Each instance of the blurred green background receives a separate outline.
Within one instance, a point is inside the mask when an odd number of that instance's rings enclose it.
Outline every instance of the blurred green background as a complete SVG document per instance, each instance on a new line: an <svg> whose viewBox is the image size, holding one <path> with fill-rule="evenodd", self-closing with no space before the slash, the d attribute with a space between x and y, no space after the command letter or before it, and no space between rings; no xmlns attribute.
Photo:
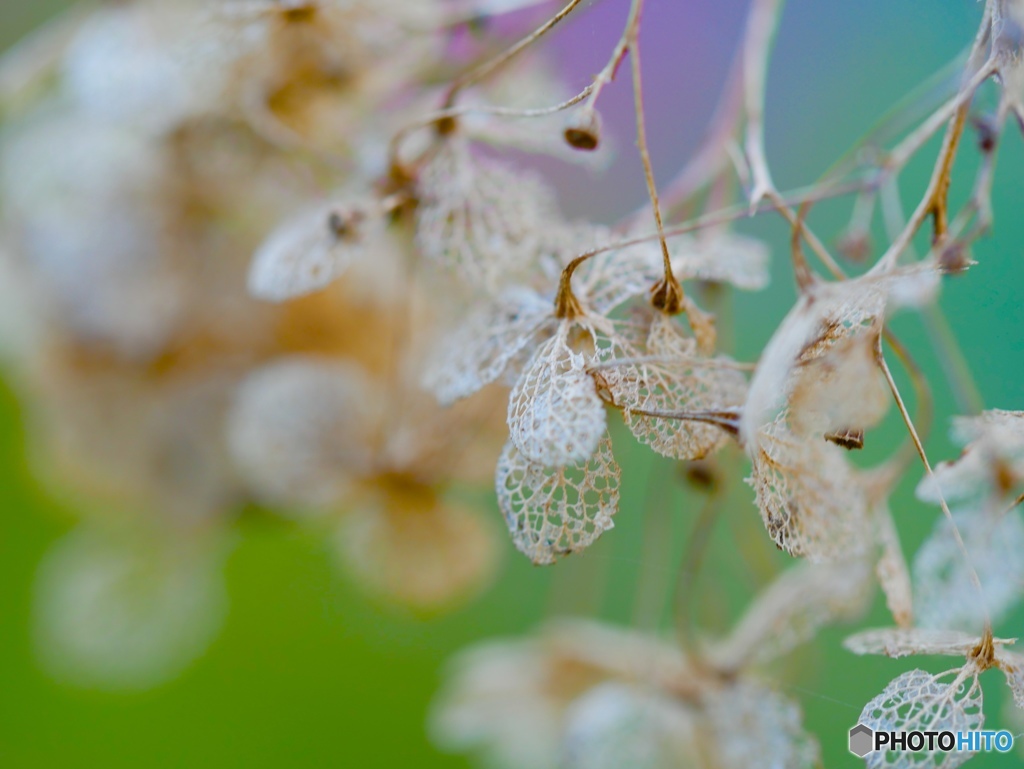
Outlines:
<svg viewBox="0 0 1024 769"><path fill-rule="evenodd" d="M624 501L615 529L587 554L546 571L532 568L508 546L501 579L471 606L443 618L415 618L369 602L334 570L324 544L283 524L245 522L229 564L230 613L225 630L205 656L176 681L148 693L112 694L65 688L46 677L34 663L29 630L34 573L45 551L74 523L74 513L49 500L25 466L23 425L13 392L0 391L0 768L87 767L454 767L468 765L462 758L439 755L427 740L423 719L445 660L454 650L484 637L522 633L553 611L595 611L609 620L651 624L667 617L667 594L701 500L683 487L672 467L630 447L628 436L617 436L617 451L624 464ZM974 33L981 6L972 0L864 0L858 3L791 0L786 9L769 84L768 149L778 185L785 190L814 180L894 102L965 48ZM947 280L942 301L989 407L1024 408L1024 311L1017 292L1024 276L1024 156L1018 131L1009 131L995 189L996 232L974 252L980 264L963 277ZM744 2L651 0L652 40L646 49L655 162L667 179L699 138L741 25ZM863 765L846 752L846 734L865 702L913 663L851 657L838 646L846 630L836 627L782 665L783 688L804 703L807 726L821 738L826 767ZM737 484L726 518L717 526L700 583L701 617L711 627L723 628L768 571L786 562L768 543L746 487ZM577 171L564 171L559 181L571 211L611 217L643 202L642 178L630 149L631 135L614 114L629 93L620 88L608 104L610 121L618 131L621 160L595 183ZM794 298L785 257L788 231L773 220L742 227L771 239L776 255L772 289L734 298L737 357L752 361ZM602 58L625 12L621 0L604 0L566 29L562 57L583 81L592 67L576 58ZM919 320L900 317L895 328L923 364L935 388L939 419L928 446L934 460L952 456L944 421L956 408ZM67 4L63 0L1 1L0 50ZM916 467L893 506L909 554L929 531L937 512L912 500ZM1004 724L1004 688L995 672L986 678L988 724ZM832 237L842 225L849 206L822 206L813 222L820 232ZM903 179L905 196L921 191L929 168L921 162ZM900 427L892 417L871 441L886 449L901 439ZM971 766L1006 766L1017 760L993 754L975 759ZM958 189L970 184L972 161L957 168ZM1020 613L997 633L1023 635ZM870 619L885 623L880 599ZM922 660L919 665L939 671L943 661Z"/></svg>

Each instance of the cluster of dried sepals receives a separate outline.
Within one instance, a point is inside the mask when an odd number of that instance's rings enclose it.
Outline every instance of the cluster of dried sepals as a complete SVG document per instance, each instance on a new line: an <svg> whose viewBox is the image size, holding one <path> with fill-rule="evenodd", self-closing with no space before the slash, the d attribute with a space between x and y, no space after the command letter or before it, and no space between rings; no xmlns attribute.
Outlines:
<svg viewBox="0 0 1024 769"><path fill-rule="evenodd" d="M893 349L925 401L926 389L911 357L885 325L893 310L930 307L942 276L968 268L970 243L990 227L993 168L1004 122L1024 119L1024 7L1019 0L989 0L957 92L888 150L881 135L836 176L790 196L774 188L763 141L764 87L780 0L753 0L735 66L705 144L659 195L647 147L640 55L642 0L632 0L622 37L589 87L566 99L536 53L537 43L581 4L572 0L532 34L496 55L488 38L471 43L477 63L455 69L445 42L472 19L534 3L484 0L137 0L70 17L16 51L0 73L0 97L12 127L4 142L4 285L31 300L8 315L19 322L9 351L37 414L45 464L61 483L86 490L102 512L50 557L40 581L40 628L54 665L98 679L139 683L175 670L202 650L218 620L223 532L245 503L263 502L337 535L349 567L376 591L425 608L478 589L495 562L487 524L453 493L493 470L498 502L515 546L538 565L584 550L613 525L622 482L607 425L616 413L637 440L672 460L702 460L734 440L751 461L749 484L771 541L808 562L788 571L754 603L730 635L690 648L589 624L551 625L530 641L488 646L466 656L438 713L438 738L459 749L485 744L504 766L811 766L818 756L794 705L760 681L757 670L810 638L827 622L860 615L877 577L899 629L850 639L855 652L955 654L965 666L935 677L918 670L896 679L864 712L870 724L961 729L981 724L979 673L999 667L1021 702L1020 663L991 630L1020 597L1024 418L994 411L957 424L967 449L958 461L932 469L884 353ZM651 204L613 228L564 218L545 180L493 156L498 147L590 158L604 146L597 100L628 60L634 94L637 142ZM715 319L690 294L697 282L759 291L769 282L765 247L728 229L729 221L773 211L789 221L799 298L751 369L716 351ZM871 470L850 461L894 400L927 473L918 494L945 514L908 569L887 499L914 455L903 448ZM858 195L843 250L866 260L876 206L889 230L888 246L871 268L850 279L806 222L810 205L848 192ZM982 161L969 202L951 216L949 181L979 90L992 78L1002 87L994 118L978 121ZM946 128L930 185L909 217L903 217L898 186L901 169ZM915 235L931 221L929 254L914 257ZM493 422L507 388L505 447ZM873 766L909 766L905 755L873 755ZM705 213L676 228L665 222L700 205ZM811 269L803 248L809 247L832 280Z"/></svg>
<svg viewBox="0 0 1024 769"><path fill-rule="evenodd" d="M387 176L387 152L380 142L444 97L435 79L452 68L445 42L468 22L490 13L490 2L319 0L140 0L75 11L9 52L0 69L0 107L4 116L2 269L4 356L27 404L38 467L83 515L79 529L48 556L39 576L36 622L42 656L59 675L97 685L146 686L174 674L201 654L219 629L225 606L222 571L234 523L262 502L324 534L350 573L382 597L429 612L478 593L495 569L497 533L463 491L489 480L501 441L489 396L447 411L417 384L424 350L432 344L443 318L429 281L414 279L412 247L401 232L409 207L386 197L366 212L364 194L340 206L324 191L364 186L364 180ZM308 288L287 279L328 280L337 253L364 246L343 280L314 296L274 304L250 295L269 285L277 301ZM512 73L543 99L550 90L542 61ZM484 102L510 86L501 77L475 96ZM298 259L300 274L273 272L289 254ZM488 51L496 43L484 35L472 45ZM273 234L274 225L293 216L298 222ZM269 253L271 274L259 272Z"/></svg>

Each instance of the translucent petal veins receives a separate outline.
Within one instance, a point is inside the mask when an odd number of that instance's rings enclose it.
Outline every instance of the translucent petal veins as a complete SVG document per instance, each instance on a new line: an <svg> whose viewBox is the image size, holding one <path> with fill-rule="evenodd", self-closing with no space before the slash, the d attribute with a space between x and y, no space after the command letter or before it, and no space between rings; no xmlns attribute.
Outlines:
<svg viewBox="0 0 1024 769"><path fill-rule="evenodd" d="M527 274L546 251L543 229L557 221L551 214L557 210L553 194L536 176L516 172L494 161L474 155L465 142L454 139L444 143L421 170L418 187L417 241L425 257L455 274L468 285L493 291L516 276Z"/></svg>
<svg viewBox="0 0 1024 769"><path fill-rule="evenodd" d="M915 731L926 732L949 731L955 733L980 729L984 723L982 708L982 692L976 671L956 669L937 675L921 670L912 670L893 680L882 693L866 704L858 721L876 730L907 732ZM973 757L974 751L934 752L917 753L906 751L890 751L880 750L867 754L866 761L869 769L907 769L925 767L932 769L954 769Z"/></svg>
<svg viewBox="0 0 1024 769"><path fill-rule="evenodd" d="M529 290L507 290L495 303L479 306L466 318L460 321L457 328L443 340L442 349L429 366L424 383L425 387L436 395L441 403L447 405L476 392L489 383L505 379L514 362L526 351L546 324L554 324L551 304Z"/></svg>
<svg viewBox="0 0 1024 769"><path fill-rule="evenodd" d="M612 516L618 511L620 471L613 457L610 440L606 436L588 461L566 467L551 467L529 462L510 441L499 459L496 474L496 484L499 505L516 547L536 564L550 564L565 555L582 551L613 526Z"/></svg>
<svg viewBox="0 0 1024 769"><path fill-rule="evenodd" d="M899 628L880 628L861 632L847 638L844 643L845 648L858 655L881 655L893 658L915 655L935 655L961 657L967 657L982 643L982 637L952 630L938 630L918 628L907 629ZM992 640L997 648L1012 643L1016 639L1003 639L997 638Z"/></svg>
<svg viewBox="0 0 1024 769"><path fill-rule="evenodd" d="M511 442L528 461L546 466L557 467L584 462L593 454L606 429L605 405L598 394L594 380L588 373L584 356L569 349L564 330L541 346L511 393L508 410L508 421Z"/></svg>
<svg viewBox="0 0 1024 769"><path fill-rule="evenodd" d="M913 563L913 576L915 587L915 615L920 626L981 631L987 618L998 623L1014 606L1024 594L1024 563L1021 558L1024 547L1024 524L1018 510L1011 511L1003 517L981 510L959 510L954 512L954 519L970 558L970 564L965 562L948 520L940 518L932 534L916 553ZM972 565L983 587L983 596L979 595L972 579Z"/></svg>
<svg viewBox="0 0 1024 769"><path fill-rule="evenodd" d="M286 222L269 236L255 254L249 273L249 291L256 298L279 302L314 292L325 287L343 274L353 260L358 259L369 235L368 231L381 223L372 220L373 214L370 207L323 205L305 212Z"/></svg>
<svg viewBox="0 0 1024 769"><path fill-rule="evenodd" d="M682 330L674 320L658 313L652 318L647 337L634 345L621 340L615 356L624 359L620 365L612 359L607 366L595 369L598 380L610 393L614 404L622 410L625 421L634 436L660 454L677 459L692 460L702 458L720 448L728 439L728 434L719 427L695 421L647 416L642 412L714 412L737 408L745 398L746 384L744 376L731 361L721 358L710 359L697 355L695 341L682 335Z"/></svg>
<svg viewBox="0 0 1024 769"><path fill-rule="evenodd" d="M769 535L779 548L792 555L819 561L851 556L870 547L872 542L866 526L867 502L862 486L855 481L852 469L844 455L844 450L823 440L815 444L791 435L780 420L765 431L759 452L752 456L752 471L747 483L755 490L755 500Z"/></svg>

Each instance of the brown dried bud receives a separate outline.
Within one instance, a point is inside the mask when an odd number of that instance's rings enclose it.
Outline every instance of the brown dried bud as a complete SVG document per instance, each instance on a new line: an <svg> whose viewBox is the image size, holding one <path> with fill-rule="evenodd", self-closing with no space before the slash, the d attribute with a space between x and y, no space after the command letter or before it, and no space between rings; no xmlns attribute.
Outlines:
<svg viewBox="0 0 1024 769"><path fill-rule="evenodd" d="M681 464L682 475L689 484L695 488L703 491L712 492L718 488L720 481L713 463L705 460L699 460Z"/></svg>
<svg viewBox="0 0 1024 769"><path fill-rule="evenodd" d="M980 150L984 153L991 153L995 148L998 140L999 128L990 116L977 116L971 119L977 134L977 143Z"/></svg>
<svg viewBox="0 0 1024 769"><path fill-rule="evenodd" d="M564 131L564 136L567 143L575 149L583 151L593 151L597 149L600 143L601 123L599 115L593 109L586 109L575 115Z"/></svg>
<svg viewBox="0 0 1024 769"><path fill-rule="evenodd" d="M349 211L332 211L328 218L328 227L331 233L339 240L357 240L359 236L359 226L366 219L366 214L361 210L356 209Z"/></svg>
<svg viewBox="0 0 1024 769"><path fill-rule="evenodd" d="M977 263L971 257L965 245L962 242L954 241L945 246L942 250L938 258L939 264L944 274L951 275L962 274Z"/></svg>
<svg viewBox="0 0 1024 769"><path fill-rule="evenodd" d="M669 315L676 315L683 311L683 291L678 281L674 279L668 280L662 278L651 288L651 303L654 308Z"/></svg>
<svg viewBox="0 0 1024 769"><path fill-rule="evenodd" d="M870 236L867 232L859 231L849 231L840 238L838 245L838 249L843 256L850 261L856 263L863 263L869 258L872 252L873 246Z"/></svg>
<svg viewBox="0 0 1024 769"><path fill-rule="evenodd" d="M824 439L841 447L848 450L859 450L864 448L864 430L846 428L846 429L833 431L825 434Z"/></svg>

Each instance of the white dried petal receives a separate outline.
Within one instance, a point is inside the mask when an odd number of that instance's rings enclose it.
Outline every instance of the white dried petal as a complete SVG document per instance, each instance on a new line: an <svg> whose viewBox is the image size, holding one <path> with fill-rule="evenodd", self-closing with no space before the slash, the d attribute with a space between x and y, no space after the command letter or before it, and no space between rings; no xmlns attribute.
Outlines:
<svg viewBox="0 0 1024 769"><path fill-rule="evenodd" d="M356 261L364 257L367 242L379 236L382 223L373 205L362 204L328 203L311 208L285 222L270 234L254 255L248 278L248 286L251 296L268 301L280 302L311 293L325 287L338 278Z"/></svg>
<svg viewBox="0 0 1024 769"><path fill-rule="evenodd" d="M988 437L994 437L1010 451L1024 451L1024 411L1013 411L998 409L985 410L981 415L973 417L956 417L953 421L952 437L957 443L964 445Z"/></svg>
<svg viewBox="0 0 1024 769"><path fill-rule="evenodd" d="M80 108L112 123L133 125L155 133L168 131L189 118L214 109L227 84L225 63L212 47L201 47L197 14L188 5L143 3L100 7L84 23L67 51L63 70L65 86Z"/></svg>
<svg viewBox="0 0 1024 769"><path fill-rule="evenodd" d="M937 675L921 670L912 670L896 678L876 697L866 704L858 721L876 730L904 732L932 732L949 731L955 733L979 729L983 726L982 691L976 673L969 670L953 670ZM905 751L875 751L866 756L867 768L874 769L889 767L893 769L909 769L921 767L933 767L937 769L955 769L973 756L975 751L932 752L916 753Z"/></svg>
<svg viewBox="0 0 1024 769"><path fill-rule="evenodd" d="M162 147L127 130L70 114L45 112L21 125L4 143L0 167L8 235L26 264L33 286L46 295L41 308L74 336L87 342L107 344L131 358L151 355L174 333L185 309L187 288L180 262L172 262L167 235L172 224L162 185L168 169Z"/></svg>
<svg viewBox="0 0 1024 769"><path fill-rule="evenodd" d="M514 363L530 346L547 324L553 323L552 303L525 289L506 290L495 302L476 307L443 342L441 351L430 364L424 379L424 387L432 392L443 405L449 405L478 391L488 384L506 379L511 372Z"/></svg>
<svg viewBox="0 0 1024 769"><path fill-rule="evenodd" d="M473 155L464 141L452 140L443 143L423 167L418 180L417 241L425 257L455 274L469 286L495 291L532 271L546 251L545 228L557 224L555 196L539 177L515 171L495 161Z"/></svg>
<svg viewBox="0 0 1024 769"><path fill-rule="evenodd" d="M847 638L844 642L844 647L855 654L862 655L870 654L898 658L912 655L969 656L981 643L982 637L954 630L942 630L919 628L906 629L902 628L880 628L861 632ZM996 646L1012 644L1015 639L998 639L992 639Z"/></svg>
<svg viewBox="0 0 1024 769"><path fill-rule="evenodd" d="M914 610L920 627L957 629L980 632L988 618L994 623L999 623L1019 601L1024 591L1024 523L1016 509L1001 517L982 510L957 510L952 514L970 558L970 564L966 563L955 538L953 528L945 517L939 519L931 535L919 549L913 561L913 579L916 588ZM980 596L973 582L974 572L980 580L983 592Z"/></svg>
<svg viewBox="0 0 1024 769"><path fill-rule="evenodd" d="M553 468L529 462L510 441L500 457L496 472L496 485L499 505L517 548L537 564L550 564L562 556L582 551L613 526L612 518L618 510L619 500L620 470L612 454L610 438L605 437L588 461L575 466Z"/></svg>
<svg viewBox="0 0 1024 769"><path fill-rule="evenodd" d="M625 359L622 365L612 361L595 369L595 375L603 388L608 390L634 436L660 454L677 459L691 460L703 458L720 448L728 439L728 434L719 427L689 420L677 420L646 416L642 412L723 412L740 407L745 397L746 380L733 362L724 358L706 358L697 354L694 341L684 336L681 327L672 319L658 312L650 321L647 337L640 345L620 343L617 355Z"/></svg>
<svg viewBox="0 0 1024 769"><path fill-rule="evenodd" d="M433 610L464 600L485 587L493 573L498 559L492 531L476 513L435 499L415 504L396 493L386 500L387 507L373 507L351 512L343 519L340 545L347 567L372 591L394 601L422 610Z"/></svg>
<svg viewBox="0 0 1024 769"><path fill-rule="evenodd" d="M728 637L709 646L708 653L717 667L726 670L738 670L745 666L766 664L812 639L820 629L833 622L852 620L862 615L869 606L873 586L869 565L862 561L828 564L801 563L788 569L756 597Z"/></svg>
<svg viewBox="0 0 1024 769"><path fill-rule="evenodd" d="M865 551L871 546L867 501L863 486L846 459L844 450L823 440L814 443L789 434L781 418L762 434L760 449L752 458L752 471L746 482L755 490L755 500L768 533L779 548L792 555L818 561L848 558Z"/></svg>
<svg viewBox="0 0 1024 769"><path fill-rule="evenodd" d="M884 416L891 402L891 396L883 376L877 365L874 349L875 337L872 332L838 339L827 352L798 366L794 373L789 405L792 428L795 433L813 438L848 430L863 431L876 425Z"/></svg>
<svg viewBox="0 0 1024 769"><path fill-rule="evenodd" d="M1006 650L1002 648L997 648L995 654L996 665L1004 674L1015 705L1019 708L1024 709L1024 656Z"/></svg>
<svg viewBox="0 0 1024 769"><path fill-rule="evenodd" d="M559 467L585 461L592 455L605 432L607 419L604 404L598 394L594 380L588 373L584 356L571 350L566 340L567 329L563 328L560 333L541 346L513 389L508 405L508 422L511 442L528 461L550 467Z"/></svg>
<svg viewBox="0 0 1024 769"><path fill-rule="evenodd" d="M803 729L801 709L797 703L757 683L741 682L719 689L703 699L703 710L710 728L706 736L708 749L715 758L715 766L721 769L747 769L754 766L775 767L779 769L810 769L820 764L820 749L815 739Z"/></svg>
<svg viewBox="0 0 1024 769"><path fill-rule="evenodd" d="M374 403L361 370L349 364L320 359L296 357L282 359L255 371L240 386L229 421L228 436L231 453L244 479L258 496L274 504L319 507L336 503L347 490L351 476L365 471L369 452L369 425L373 424Z"/></svg>
<svg viewBox="0 0 1024 769"><path fill-rule="evenodd" d="M874 506L873 513L881 549L881 554L876 567L876 574L886 599L887 606L897 625L903 628L911 628L914 623L912 582L900 541L898 532L887 503L883 502Z"/></svg>
<svg viewBox="0 0 1024 769"><path fill-rule="evenodd" d="M746 443L756 442L759 429L772 421L787 401L793 382L792 372L796 366L822 356L841 341L878 328L887 311L902 305L917 306L933 299L938 282L939 271L932 265L923 263L878 275L868 274L859 278L835 283L819 283L805 293L783 321L763 352L751 384L741 426L741 436Z"/></svg>
<svg viewBox="0 0 1024 769"><path fill-rule="evenodd" d="M42 662L58 677L80 685L105 688L148 688L174 677L203 653L218 631L226 609L226 596L218 559L208 552L178 552L147 542L116 542L96 532L82 529L72 533L52 550L41 565L36 588L35 637Z"/></svg>
<svg viewBox="0 0 1024 769"><path fill-rule="evenodd" d="M594 687L570 705L565 716L565 733L560 766L566 769L672 769L689 763L694 753L692 742L694 725L692 715L678 702L661 693L610 681Z"/></svg>
<svg viewBox="0 0 1024 769"><path fill-rule="evenodd" d="M501 769L558 769L559 747L561 743L564 711L568 701L580 693L574 688L564 691L551 685L552 666L543 646L534 639L511 641L492 641L479 644L461 652L449 663L444 687L431 710L428 728L433 742L446 751L481 751L488 761L488 765Z"/></svg>
<svg viewBox="0 0 1024 769"><path fill-rule="evenodd" d="M673 271L680 280L698 280L730 284L744 290L757 291L766 287L770 281L769 264L770 253L765 243L756 239L726 231L716 231L705 237L680 236L669 239Z"/></svg>

